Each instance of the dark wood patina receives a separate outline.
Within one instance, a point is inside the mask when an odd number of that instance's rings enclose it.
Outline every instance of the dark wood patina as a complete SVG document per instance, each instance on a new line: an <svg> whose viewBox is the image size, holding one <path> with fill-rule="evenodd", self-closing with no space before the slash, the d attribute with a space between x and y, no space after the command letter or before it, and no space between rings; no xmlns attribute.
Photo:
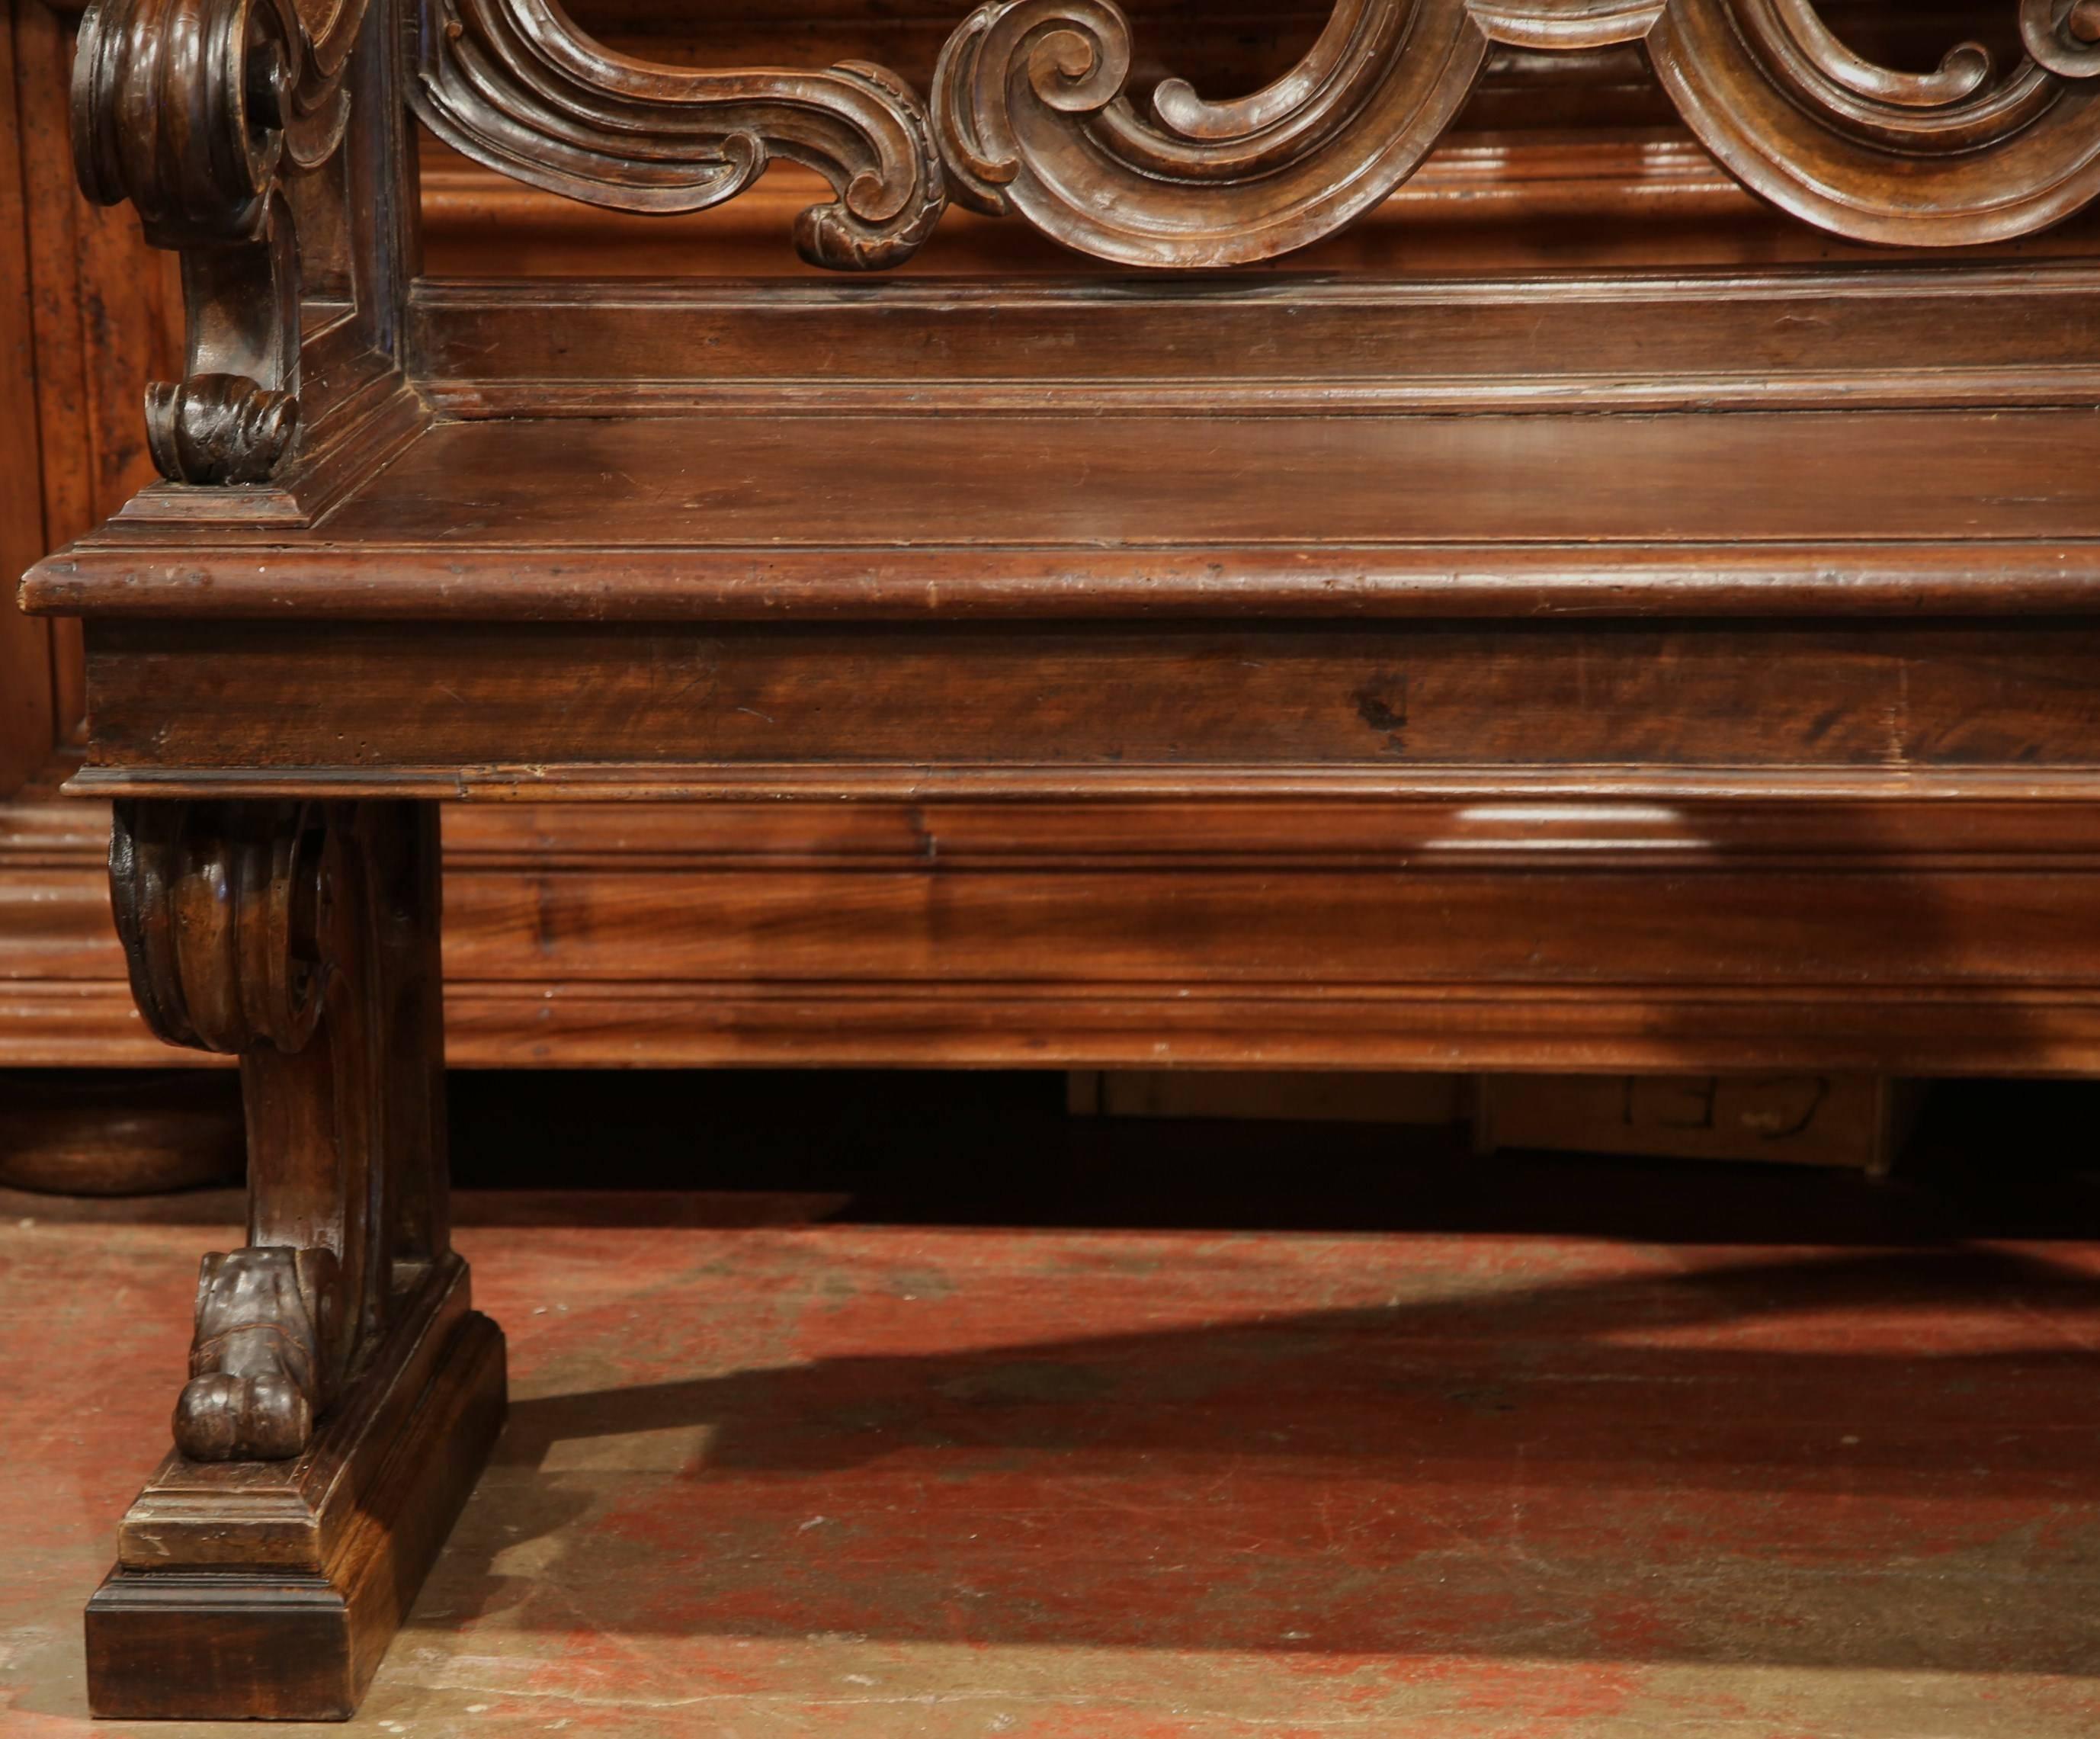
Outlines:
<svg viewBox="0 0 2100 1739"><path fill-rule="evenodd" d="M2086 1073L2100 1066L2100 261L2075 215L2100 192L2100 31L2091 5L2027 0L1917 8L1884 64L1846 9L1799 0L1342 0L1280 77L1224 99L1176 77L1161 17L1096 0L997 0L936 33L896 20L918 64L702 69L606 50L547 1L105 0L82 24L74 124L82 184L182 254L188 356L147 406L161 483L29 576L29 607L84 620L93 730L77 788L116 804L112 883L138 1001L162 1038L241 1059L254 1203L246 1247L206 1258L174 1453L138 1502L88 1622L92 1697L108 1715L347 1715L484 1457L502 1412L502 1350L445 1235L436 803L462 797L484 863L460 955L530 923L572 976L548 1008L572 1059L1723 1069L1778 1065ZM1630 242L1558 271L1234 271L1468 196L1504 125L1564 60L1842 247L1643 264ZM503 176L618 212L690 212L747 192L770 161L801 170L778 240L819 267L907 273L832 282L432 280L420 275L409 116ZM567 871L593 920L563 927L538 879L567 802L633 802L622 853L677 872L622 881L580 835ZM1572 137L1527 148L1593 172L1613 147ZM1686 143L1642 158L1651 177L1691 174ZM1073 251L1070 271L1043 271L1030 236ZM636 991L637 937L662 978Z"/></svg>

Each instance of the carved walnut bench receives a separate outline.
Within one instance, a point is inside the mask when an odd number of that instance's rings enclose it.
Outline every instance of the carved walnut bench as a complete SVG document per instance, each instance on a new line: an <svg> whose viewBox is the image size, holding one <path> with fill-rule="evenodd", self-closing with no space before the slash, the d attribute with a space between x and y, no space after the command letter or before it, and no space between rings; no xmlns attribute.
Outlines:
<svg viewBox="0 0 2100 1739"><path fill-rule="evenodd" d="M187 374L148 396L160 483L27 579L28 607L86 619L93 739L77 788L117 800L112 885L140 1008L165 1039L240 1057L252 1153L247 1247L205 1259L174 1450L133 1508L86 1623L93 1705L112 1716L348 1715L486 1458L504 1412L504 1351L447 1238L437 822L440 800L712 800L738 876L867 852L862 1055L988 1063L2089 1070L2100 1065L2100 268L2010 248L2100 192L2100 6L1979 0L1974 44L1921 71L1877 65L1838 37L1810 0L1343 0L1297 66L1252 95L1213 101L1169 77L1134 95L1132 26L1109 0L995 0L956 24L922 100L882 68L699 72L602 50L548 0L102 0L81 35L75 139L82 187L181 253L190 324ZM1538 274L1467 282L1224 272L1323 238L1387 201L1450 127L1492 55L1588 53L1630 45L1711 157L1785 212L1886 255L1788 268ZM794 236L808 261L855 271L906 262L954 200L1135 272L866 281L457 283L420 278L410 113L469 157L579 201L664 213L728 200L779 158L830 180ZM724 1009L725 1024L792 1035L817 1019L789 981Z"/></svg>

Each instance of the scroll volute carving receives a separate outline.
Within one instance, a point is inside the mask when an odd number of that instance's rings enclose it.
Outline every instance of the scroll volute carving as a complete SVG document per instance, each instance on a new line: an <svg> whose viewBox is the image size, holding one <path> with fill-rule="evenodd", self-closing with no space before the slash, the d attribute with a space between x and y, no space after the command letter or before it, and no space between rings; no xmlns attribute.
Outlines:
<svg viewBox="0 0 2100 1739"><path fill-rule="evenodd" d="M188 320L185 379L149 388L146 412L152 452L165 477L194 483L253 483L269 476L289 451L298 422L300 278L296 234L284 190L287 177L319 168L338 151L350 113L345 68L363 21L364 0L316 0L303 10L289 0L99 0L82 16L71 92L74 157L82 190L98 204L133 203L151 244L181 251Z"/></svg>
<svg viewBox="0 0 2100 1739"><path fill-rule="evenodd" d="M121 805L112 835L111 875L113 907L137 1003L156 1035L170 1044L237 1056L266 1044L289 1055L303 1050L314 1034L333 966L325 946L333 927L340 846L313 806Z"/></svg>
<svg viewBox="0 0 2100 1739"><path fill-rule="evenodd" d="M1955 44L1936 71L1913 75L1875 65L1838 41L1808 0L1339 0L1323 34L1299 64L1264 90L1234 101L1207 102L1180 80L1160 84L1143 114L1125 90L1132 60L1130 24L1111 0L990 0L963 24L943 51L933 93L935 129L960 199L990 213L1014 212L1067 245L1127 264L1189 267L1224 266L1271 257L1326 235L1380 202L1419 165L1462 106L1493 42L1550 51L1643 42L1665 87L1696 135L1745 183L1798 215L1856 240L1933 245L2001 240L2054 222L2100 192L2100 118L2089 80L2100 72L2100 4L2086 0L2018 0L2028 57L2001 79L1980 46Z"/></svg>
<svg viewBox="0 0 2100 1739"><path fill-rule="evenodd" d="M2047 20L2049 64L2031 55L2001 75L1978 44L1952 45L1935 73L1908 75L1873 66L1843 48L1820 23L1810 0L1670 0L1646 41L1658 77L1701 142L1745 184L1796 216L1855 241L1907 245L1949 245L2001 241L2040 229L2067 216L2100 193L2100 86L2090 82L2100 60L2080 69L2076 33L2085 15L2059 1ZM2032 4L2021 15L2029 46L2042 38Z"/></svg>
<svg viewBox="0 0 2100 1739"><path fill-rule="evenodd" d="M432 130L464 153L520 180L593 204L642 212L686 212L717 204L749 188L774 157L818 170L831 183L836 197L799 215L795 245L811 263L844 270L899 264L932 233L945 201L944 175L922 104L905 83L883 68L854 61L820 70L700 71L654 64L611 51L585 35L553 0L427 0L418 31L417 112Z"/></svg>
<svg viewBox="0 0 2100 1739"><path fill-rule="evenodd" d="M1273 256L1326 235L1381 201L1426 156L1462 105L1489 46L1462 0L1341 0L1306 59L1269 86L1238 101L1205 102L1183 81L1167 81L1154 93L1152 117L1141 116L1123 91L1132 64L1131 24L1112 0L994 0L973 14L944 48L935 77L935 124L961 201L988 213L1016 212L1066 245L1130 264L1192 267L1224 266Z"/></svg>
<svg viewBox="0 0 2100 1739"><path fill-rule="evenodd" d="M243 1057L251 1145L271 1118L270 1070L254 1066L266 1053L283 1070L327 1072L333 1065L315 1035L328 1004L340 940L336 899L345 841L320 809L308 805L119 804L110 852L113 905L139 1005L155 1033L169 1043ZM181 1452L195 1460L285 1459L304 1449L351 1354L364 1273L354 1216L307 1212L289 1232L251 1229L251 1247L205 1257L200 1273L189 1378L176 1403L173 1434ZM304 1164L341 1182L346 1131L325 1127L310 1132Z"/></svg>
<svg viewBox="0 0 2100 1739"><path fill-rule="evenodd" d="M2023 42L2029 55L2040 65L2067 77L2090 77L2100 73L2100 0L2022 0L2019 18Z"/></svg>
<svg viewBox="0 0 2100 1739"><path fill-rule="evenodd" d="M390 896L356 804L126 802L117 805L110 863L114 907L138 1004L155 1033L171 1043L240 1057L251 1156L266 1156L268 1175L252 1178L248 1247L206 1257L200 1276L195 1344L173 1423L178 1448L194 1459L279 1459L303 1450L360 1346L384 1322L395 1262L411 1254L395 1234L384 1106L385 995L372 983Z"/></svg>

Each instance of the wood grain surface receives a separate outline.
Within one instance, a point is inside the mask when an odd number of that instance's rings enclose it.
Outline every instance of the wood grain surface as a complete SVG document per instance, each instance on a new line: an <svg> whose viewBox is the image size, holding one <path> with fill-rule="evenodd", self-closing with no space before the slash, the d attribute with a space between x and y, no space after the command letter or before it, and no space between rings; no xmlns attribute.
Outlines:
<svg viewBox="0 0 2100 1739"><path fill-rule="evenodd" d="M501 1406L501 1353L449 1250L438 1083L447 1028L480 1060L1466 1069L2089 1072L2100 1066L2100 491L2092 479L2094 222L2024 245L2100 192L2100 29L2052 0L1917 13L1893 30L1800 0L1352 0L1260 23L1220 64L1269 68L1242 95L1176 81L1171 7L1129 17L1100 0L995 0L934 38L925 8L775 20L782 58L719 65L652 0L603 20L645 51L611 49L540 0L467 0L441 15L233 13L232 0L117 0L90 18L75 121L84 184L184 258L185 361L148 401L161 482L32 572L30 607L85 619L89 735L73 791L114 799L117 941L146 1022L165 1039L240 1060L250 1129L247 1242L205 1259L178 1449L127 1521L121 1567L90 1610L93 1700L122 1715L346 1714L474 1478ZM977 208L955 258L978 276L868 286L420 280L411 97L459 148L511 178L631 210L741 195L775 153L817 174L752 205L825 266L885 266L934 245L944 188ZM1 905L0 999L0 1045L27 1025L120 1042L90 920ZM1327 256L1359 276L1043 274L1045 245L1177 269L1270 259L1391 204L1391 229ZM932 60L928 103L879 61L801 58L859 28ZM1770 243L1712 166L1853 246ZM82 863L42 823L12 848L33 895ZM437 805L456 801L453 930L440 938ZM1420 271L1383 270L1440 201L1450 223ZM1440 182L1388 202L1447 134L1458 142ZM990 237L1014 218L1041 238L1008 274ZM1923 267L1866 250L1893 241L1957 249ZM397 85L396 28L413 23L417 88ZM456 179L452 210L524 209Z"/></svg>

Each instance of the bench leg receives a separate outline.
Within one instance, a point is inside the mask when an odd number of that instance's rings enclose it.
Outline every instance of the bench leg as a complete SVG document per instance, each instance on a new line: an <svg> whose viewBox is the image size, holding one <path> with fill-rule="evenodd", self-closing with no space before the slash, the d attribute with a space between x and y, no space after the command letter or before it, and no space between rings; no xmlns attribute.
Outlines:
<svg viewBox="0 0 2100 1739"><path fill-rule="evenodd" d="M449 1247L446 1189L437 819L427 803L146 801L119 803L111 855L112 894L137 1000L154 1031L172 1042L239 1056L248 1132L249 1212L245 1247L203 1258L188 1380L174 1401L174 1447L123 1520L117 1564L86 1609L88 1681L93 1712L111 1717L339 1719L351 1715L488 1457L505 1411L504 1343L492 1322L470 1309L467 1269Z"/></svg>

